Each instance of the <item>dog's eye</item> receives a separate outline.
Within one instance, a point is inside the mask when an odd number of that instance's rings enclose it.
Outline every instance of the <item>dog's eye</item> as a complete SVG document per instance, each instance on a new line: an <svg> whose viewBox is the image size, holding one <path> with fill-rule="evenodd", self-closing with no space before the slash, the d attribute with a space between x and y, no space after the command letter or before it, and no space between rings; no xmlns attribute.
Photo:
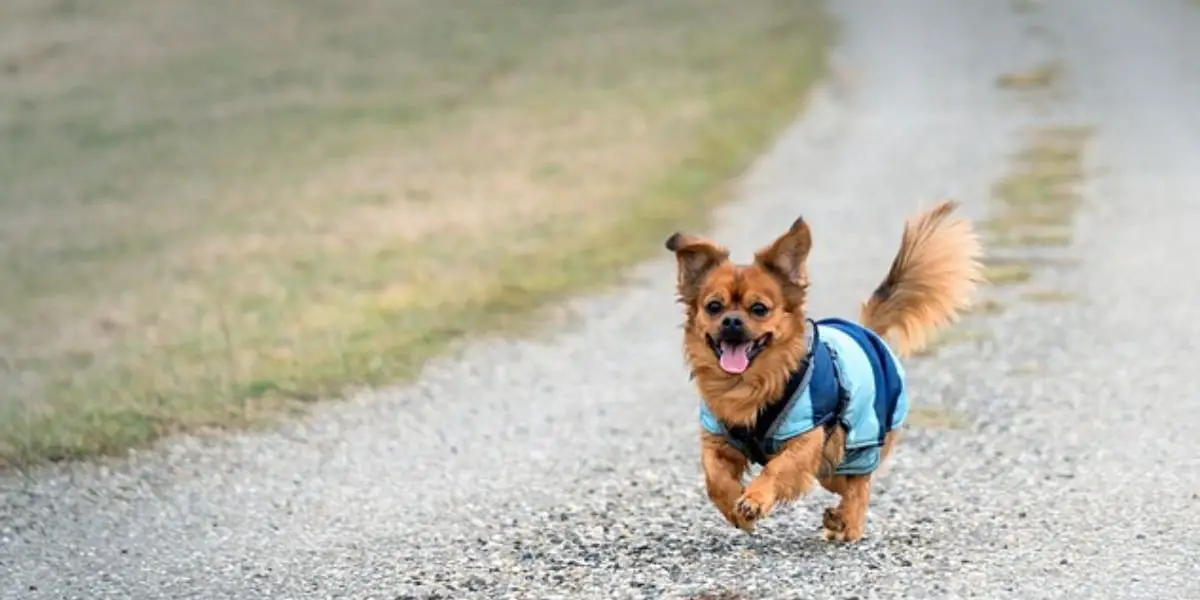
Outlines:
<svg viewBox="0 0 1200 600"><path fill-rule="evenodd" d="M711 315L715 315L721 312L723 306L721 302L716 300L710 300L705 306L705 310Z"/></svg>
<svg viewBox="0 0 1200 600"><path fill-rule="evenodd" d="M749 307L749 312L755 316L760 318L768 316L769 311L768 307L761 303L756 302Z"/></svg>

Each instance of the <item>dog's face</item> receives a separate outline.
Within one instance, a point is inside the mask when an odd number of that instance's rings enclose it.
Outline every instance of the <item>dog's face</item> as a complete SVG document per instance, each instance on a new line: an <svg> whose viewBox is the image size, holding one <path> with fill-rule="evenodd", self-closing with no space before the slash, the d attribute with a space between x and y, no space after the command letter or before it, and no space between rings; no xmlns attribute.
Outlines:
<svg viewBox="0 0 1200 600"><path fill-rule="evenodd" d="M807 275L805 264L811 244L810 228L799 218L786 233L770 245L758 251L752 264L740 265L730 262L727 250L703 238L677 233L667 240L666 247L676 254L678 263L677 285L679 301L688 308L685 332L688 357L694 369L723 377L738 378L760 369L775 372L796 366L781 363L794 361L798 344L802 343Z"/></svg>

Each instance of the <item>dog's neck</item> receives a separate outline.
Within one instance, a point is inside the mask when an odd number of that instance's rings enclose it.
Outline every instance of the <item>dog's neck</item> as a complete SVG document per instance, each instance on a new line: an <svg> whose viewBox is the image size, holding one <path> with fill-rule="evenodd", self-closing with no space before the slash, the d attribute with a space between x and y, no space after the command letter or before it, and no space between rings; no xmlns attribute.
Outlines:
<svg viewBox="0 0 1200 600"><path fill-rule="evenodd" d="M760 412L764 407L781 398L790 379L808 350L807 336L798 336L796 340L773 349L783 355L781 366L773 370L760 366L738 376L731 376L714 365L689 358L700 395L710 411L723 423L729 426L740 426L753 427Z"/></svg>

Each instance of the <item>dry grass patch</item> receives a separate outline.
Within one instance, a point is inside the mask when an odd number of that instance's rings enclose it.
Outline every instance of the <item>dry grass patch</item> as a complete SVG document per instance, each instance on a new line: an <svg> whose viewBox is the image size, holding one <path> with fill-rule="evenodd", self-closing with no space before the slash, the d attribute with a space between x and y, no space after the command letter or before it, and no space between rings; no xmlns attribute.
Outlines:
<svg viewBox="0 0 1200 600"><path fill-rule="evenodd" d="M1034 90L1050 88L1058 82L1063 74L1063 67L1056 61L1047 61L1024 71L1005 73L998 76L995 82L998 87L1006 89L1023 90Z"/></svg>
<svg viewBox="0 0 1200 600"><path fill-rule="evenodd" d="M921 404L910 406L905 422L911 426L926 429L950 429L963 430L969 427L968 421L956 411L947 407L932 405Z"/></svg>
<svg viewBox="0 0 1200 600"><path fill-rule="evenodd" d="M986 332L967 329L960 327L953 327L938 332L931 336L923 347L914 353L914 356L932 356L941 348L953 344L978 342L991 338Z"/></svg>
<svg viewBox="0 0 1200 600"><path fill-rule="evenodd" d="M1005 308L1005 304L993 299L984 299L976 302L965 311L964 314L991 315L1000 314L1004 312Z"/></svg>
<svg viewBox="0 0 1200 600"><path fill-rule="evenodd" d="M1069 222L1071 213L1080 201L1076 188L1083 177L1083 152L1092 130L1085 127L1063 127L1044 127L1031 133L1025 147L1014 156L1014 169L1009 175L997 182L994 188L994 196L1004 204L1004 211L998 216L999 222L1009 224L1061 224Z"/></svg>
<svg viewBox="0 0 1200 600"><path fill-rule="evenodd" d="M1077 126L1051 126L1037 129L1030 133L1027 143L1014 157L1014 169L994 185L993 194L996 207L991 218L981 223L981 228L988 236L988 246L996 248L1014 248L1031 249L1068 246L1073 240L1073 215L1081 201L1077 188L1084 175L1083 151L1092 133L1092 128ZM1005 286L1021 284L1030 280L1036 267L1049 265L1064 266L1068 262L1061 258L1033 257L1019 258L991 256L984 260L984 278L992 286ZM1026 300L1046 302L1064 301L1057 296L1043 292L1027 292L1020 297Z"/></svg>
<svg viewBox="0 0 1200 600"><path fill-rule="evenodd" d="M1010 256L994 256L984 257L981 261L985 268L998 268L1003 269L1015 266L1019 266L1031 269L1040 268L1069 269L1078 267L1080 263L1079 258L1060 256L1041 256L1029 255L1018 258Z"/></svg>
<svg viewBox="0 0 1200 600"><path fill-rule="evenodd" d="M1069 210L1053 207L1049 209L1043 209L1007 206L1002 215L986 219L980 223L981 229L988 233L995 235L1002 235L1010 231L1016 230L1027 227L1052 228L1070 226L1072 214Z"/></svg>
<svg viewBox="0 0 1200 600"><path fill-rule="evenodd" d="M984 278L987 283L994 286L999 286L1023 283L1029 280L1032 276L1032 268L1026 265L1015 263L1010 264L990 265L984 268Z"/></svg>
<svg viewBox="0 0 1200 600"><path fill-rule="evenodd" d="M622 267L655 251L670 229L701 226L707 209L723 198L722 183L738 173L801 106L805 90L820 72L830 28L812 0L613 2L574 0L550 3L365 1L346 11L319 2L136 0L96 3L13 0L0 9L0 181L0 446L0 465L119 451L180 429L250 424L359 385L382 384L412 375L424 360L467 333L525 326L531 309L562 293L603 285Z"/></svg>
<svg viewBox="0 0 1200 600"><path fill-rule="evenodd" d="M1027 144L1014 156L1014 167L1011 173L996 183L993 190L997 208L992 218L982 223L982 229L990 235L989 245L999 247L1048 247L1069 245L1073 239L1072 225L1074 213L1081 201L1077 188L1083 177L1083 151L1091 133L1091 128L1074 126L1055 126L1037 129L1030 134Z"/></svg>
<svg viewBox="0 0 1200 600"><path fill-rule="evenodd" d="M1051 290L1037 290L1033 291L1028 291L1021 294L1021 299L1037 303L1067 303L1079 300L1079 295L1070 292Z"/></svg>
<svg viewBox="0 0 1200 600"><path fill-rule="evenodd" d="M1073 236L1071 230L1066 229L1038 231L1006 231L995 237L988 243L992 246L1025 247L1056 247L1067 246L1072 242Z"/></svg>

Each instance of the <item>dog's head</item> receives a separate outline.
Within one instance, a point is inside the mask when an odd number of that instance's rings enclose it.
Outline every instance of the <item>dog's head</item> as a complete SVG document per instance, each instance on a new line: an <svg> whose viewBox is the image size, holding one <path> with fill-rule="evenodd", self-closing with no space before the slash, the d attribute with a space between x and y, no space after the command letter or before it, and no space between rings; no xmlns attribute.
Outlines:
<svg viewBox="0 0 1200 600"><path fill-rule="evenodd" d="M807 276L806 261L811 245L810 229L803 219L797 219L786 233L755 254L754 261L749 265L733 264L726 249L706 239L677 232L666 241L666 248L676 254L678 265L677 281L678 299L686 307L685 342L688 358L697 374L730 379L752 376L757 371L777 373L793 368L800 346L803 342Z"/></svg>

